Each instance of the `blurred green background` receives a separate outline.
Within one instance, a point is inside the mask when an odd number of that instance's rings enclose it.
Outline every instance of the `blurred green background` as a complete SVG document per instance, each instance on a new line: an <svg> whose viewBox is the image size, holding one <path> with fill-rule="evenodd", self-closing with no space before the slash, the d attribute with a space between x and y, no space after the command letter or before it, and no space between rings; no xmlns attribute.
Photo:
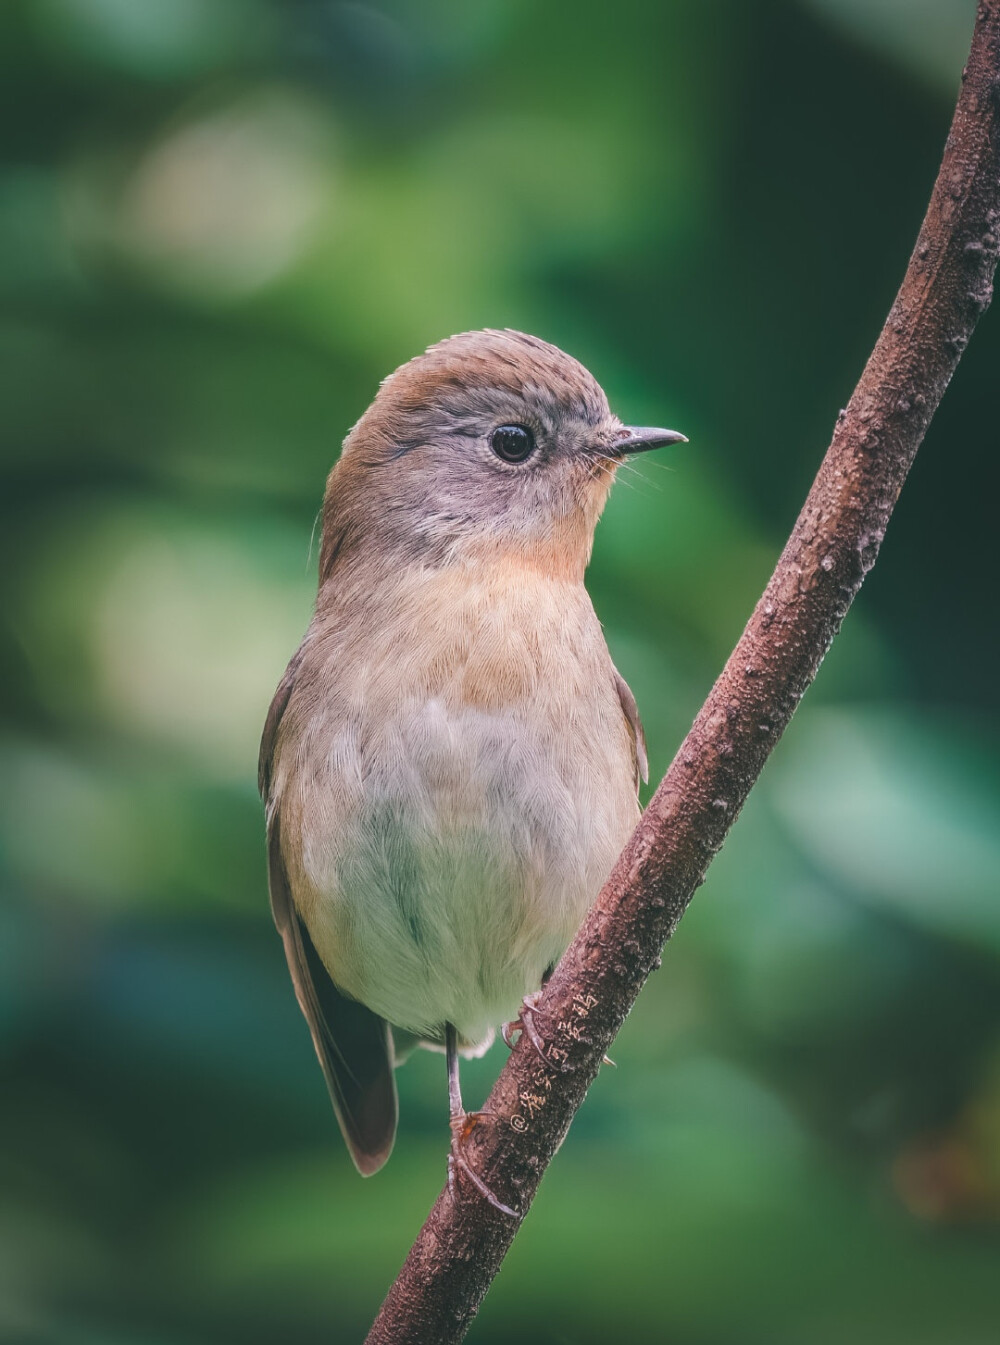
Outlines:
<svg viewBox="0 0 1000 1345"><path fill-rule="evenodd" d="M971 28L972 0L576 1L4 0L0 8L0 661L5 689L0 742L0 1335L12 1341L142 1345L359 1341L443 1179L448 1138L443 1060L421 1052L400 1072L402 1131L390 1166L369 1183L357 1178L340 1140L268 911L255 752L269 696L307 621L315 582L314 523L328 466L383 375L436 338L471 327L512 324L559 343L590 365L624 419L682 427L691 447L659 455L619 483L600 529L589 583L615 656L642 705L658 780L758 595L898 284L935 173ZM475 1341L976 1345L996 1340L1000 1281L1000 908L995 633L1000 323L992 314L977 334L922 450L879 562L826 665L624 1032L561 1152L470 1337ZM504 1056L501 1047L464 1072L468 1101L483 1097Z"/></svg>

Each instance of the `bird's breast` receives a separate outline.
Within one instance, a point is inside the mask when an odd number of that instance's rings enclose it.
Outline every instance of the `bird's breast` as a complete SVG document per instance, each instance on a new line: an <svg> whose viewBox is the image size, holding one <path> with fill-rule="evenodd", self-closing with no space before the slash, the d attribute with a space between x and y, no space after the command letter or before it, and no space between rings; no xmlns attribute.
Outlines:
<svg viewBox="0 0 1000 1345"><path fill-rule="evenodd" d="M514 569L500 573L417 575L374 600L366 613L348 612L307 641L303 684L292 693L277 771L286 857L297 903L327 966L338 985L396 1024L421 1033L453 1020L469 1042L480 1040L556 960L605 878L638 816L629 740L600 626L582 585L552 581Z"/></svg>

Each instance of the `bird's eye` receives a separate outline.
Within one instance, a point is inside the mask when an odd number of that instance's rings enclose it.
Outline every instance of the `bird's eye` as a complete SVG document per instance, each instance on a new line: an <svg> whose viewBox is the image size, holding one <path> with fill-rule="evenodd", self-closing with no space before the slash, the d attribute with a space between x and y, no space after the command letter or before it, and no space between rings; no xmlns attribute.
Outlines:
<svg viewBox="0 0 1000 1345"><path fill-rule="evenodd" d="M491 448L497 456L508 463L520 463L525 461L535 449L535 439L532 430L522 424L501 425L493 431L490 440Z"/></svg>

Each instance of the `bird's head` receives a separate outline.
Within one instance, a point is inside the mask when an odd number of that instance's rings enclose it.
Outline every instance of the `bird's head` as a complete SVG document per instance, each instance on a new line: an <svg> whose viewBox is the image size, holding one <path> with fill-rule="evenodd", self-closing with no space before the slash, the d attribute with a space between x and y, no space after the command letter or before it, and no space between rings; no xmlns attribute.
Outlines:
<svg viewBox="0 0 1000 1345"><path fill-rule="evenodd" d="M326 490L321 579L342 546L373 548L388 564L511 561L581 578L591 551L594 530L620 462L626 455L685 440L674 430L627 427L611 412L603 389L581 364L551 344L515 331L484 330L456 335L435 345L387 376L372 404L350 432Z"/></svg>

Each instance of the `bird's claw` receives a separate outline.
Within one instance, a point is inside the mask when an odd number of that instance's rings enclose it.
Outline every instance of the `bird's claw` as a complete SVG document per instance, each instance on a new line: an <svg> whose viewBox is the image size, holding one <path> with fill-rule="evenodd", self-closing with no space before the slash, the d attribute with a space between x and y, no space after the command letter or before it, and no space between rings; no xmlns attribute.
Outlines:
<svg viewBox="0 0 1000 1345"><path fill-rule="evenodd" d="M460 1149L482 1117L492 1115L488 1112L460 1113L451 1119L452 1138L448 1161L447 1186L452 1200L458 1201L458 1185L455 1173L460 1172L465 1175L479 1193L491 1206L506 1216L520 1221L523 1216L511 1207L500 1201L487 1184L472 1167Z"/></svg>
<svg viewBox="0 0 1000 1345"><path fill-rule="evenodd" d="M551 1068L553 1063L547 1059L545 1046L534 1024L534 1011L543 992L539 991L523 997L520 1014L518 1018L502 1025L501 1034L505 1043L512 1050L515 1044L515 1033L519 1034L523 1033L528 1039L543 1062Z"/></svg>
<svg viewBox="0 0 1000 1345"><path fill-rule="evenodd" d="M562 1072L562 1068L548 1057L545 1045L534 1023L534 1012L544 991L540 990L524 997L518 1018L502 1025L501 1034L505 1043L512 1050L515 1044L514 1033L524 1033L543 1063L551 1071Z"/></svg>
<svg viewBox="0 0 1000 1345"><path fill-rule="evenodd" d="M556 1064L547 1056L545 1046L534 1024L534 1011L543 992L541 990L523 998L520 1016L501 1025L501 1036L506 1046L512 1050L516 1044L515 1034L524 1033L545 1065L550 1069L561 1073L565 1068ZM615 1061L605 1053L602 1058L602 1063L617 1068Z"/></svg>

